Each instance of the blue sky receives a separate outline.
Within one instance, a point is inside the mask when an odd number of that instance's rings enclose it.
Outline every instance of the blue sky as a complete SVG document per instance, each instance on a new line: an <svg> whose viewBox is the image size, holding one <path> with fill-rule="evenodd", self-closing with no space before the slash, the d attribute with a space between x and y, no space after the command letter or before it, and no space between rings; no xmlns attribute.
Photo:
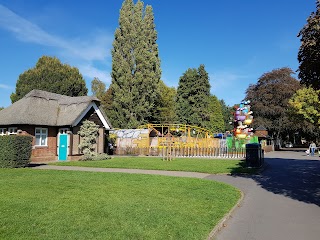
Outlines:
<svg viewBox="0 0 320 240"><path fill-rule="evenodd" d="M168 86L177 86L179 79L188 68L197 68L200 64L204 64L210 77L211 93L224 100L229 106L238 103L245 97L245 91L250 84L255 84L262 74L276 68L289 67L295 71L298 67L297 54L300 44L297 34L301 28L305 25L307 17L316 9L315 0L271 0L267 1L257 0L231 0L227 1L203 0L194 1L188 0L145 0L144 3L152 6L154 10L162 72L162 78ZM110 54L115 30L118 26L119 11L123 0L101 0L79 1L0 0L0 106L8 107L11 103L10 94L15 91L15 85L19 75L28 69L34 67L38 59L43 55L56 56L63 62L79 68L86 80L89 90L91 80L96 76L105 82L108 88L111 80L110 75L112 59Z"/></svg>

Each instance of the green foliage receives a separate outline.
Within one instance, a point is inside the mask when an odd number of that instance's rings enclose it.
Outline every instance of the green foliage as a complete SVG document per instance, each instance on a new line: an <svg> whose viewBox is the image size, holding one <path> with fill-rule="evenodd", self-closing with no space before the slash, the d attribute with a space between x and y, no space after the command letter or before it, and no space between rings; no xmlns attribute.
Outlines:
<svg viewBox="0 0 320 240"><path fill-rule="evenodd" d="M220 100L220 103L222 111L224 121L224 125L225 127L224 131L232 131L233 129L233 124L230 124L231 121L232 123L234 118L233 113L233 108L227 105L226 104L224 100Z"/></svg>
<svg viewBox="0 0 320 240"><path fill-rule="evenodd" d="M191 104L195 103L190 101L193 99L189 99L189 96L195 94L193 90L197 76L197 72L195 68L191 69L189 68L180 78L177 90L176 107L178 122L189 124L191 124L191 114L192 109Z"/></svg>
<svg viewBox="0 0 320 240"><path fill-rule="evenodd" d="M316 89L320 89L320 1L317 0L316 6L316 12L312 12L308 18L307 23L301 30L297 36L300 37L301 45L298 53L299 69L299 77L301 80L301 84L305 84L306 86L310 86Z"/></svg>
<svg viewBox="0 0 320 240"><path fill-rule="evenodd" d="M96 154L92 156L85 155L81 158L80 159L79 161L97 161L111 159L111 158L108 154L104 153L100 153L102 154Z"/></svg>
<svg viewBox="0 0 320 240"><path fill-rule="evenodd" d="M204 65L200 65L199 69L188 69L180 78L177 93L176 107L178 122L192 125L196 125L200 127L206 128L210 128L210 115L209 111L210 93L210 87L208 74L205 70Z"/></svg>
<svg viewBox="0 0 320 240"><path fill-rule="evenodd" d="M212 131L214 133L220 132L224 132L225 130L224 115L223 117L222 108L220 102L216 96L210 96L209 109L210 119L210 123L208 127L208 129Z"/></svg>
<svg viewBox="0 0 320 240"><path fill-rule="evenodd" d="M156 122L159 123L174 123L176 119L175 103L176 93L176 89L173 87L168 87L161 79L160 81L160 100L158 105L157 108Z"/></svg>
<svg viewBox="0 0 320 240"><path fill-rule="evenodd" d="M113 145L117 144L116 143L117 138L117 134L111 133L109 133L108 139L107 139L109 144L110 143Z"/></svg>
<svg viewBox="0 0 320 240"><path fill-rule="evenodd" d="M116 112L113 110L112 105L113 99L112 94L112 89L109 87L105 93L103 95L100 100L101 100L101 106L104 111L107 115L110 121L111 119L113 124L113 119L116 119ZM111 125L113 126L115 125Z"/></svg>
<svg viewBox="0 0 320 240"><path fill-rule="evenodd" d="M24 167L28 165L30 161L31 154L32 148L32 137L30 136L26 136L10 135L8 136L1 136L0 139L0 168L11 168Z"/></svg>
<svg viewBox="0 0 320 240"><path fill-rule="evenodd" d="M314 90L314 89L310 87L308 88L303 88L298 90L289 101L290 106L293 108L293 114L300 116L304 119L312 124L317 125L315 126L320 127L320 101L319 97L320 93L320 90Z"/></svg>
<svg viewBox="0 0 320 240"><path fill-rule="evenodd" d="M35 67L28 70L21 74L16 84L16 89L15 93L12 93L10 97L12 102L13 103L19 100L32 90L37 89L55 93L70 96L83 96L87 95L88 90L87 90L84 78L80 73L78 69L70 66L66 64L62 64L59 59L55 57L43 56L38 61Z"/></svg>
<svg viewBox="0 0 320 240"><path fill-rule="evenodd" d="M94 122L87 120L85 120L80 128L80 130L78 133L82 138L80 144L79 143L79 148L84 155L84 159L87 160L92 159L93 161L93 157L96 156L95 148L94 145L98 136L98 132L99 128L98 127Z"/></svg>
<svg viewBox="0 0 320 240"><path fill-rule="evenodd" d="M100 100L102 100L103 96L104 96L106 91L106 87L105 83L100 80L98 79L100 78L94 78L91 82L91 90L94 96L95 96Z"/></svg>
<svg viewBox="0 0 320 240"><path fill-rule="evenodd" d="M110 119L114 127L127 128L133 128L145 123L154 121L160 94L159 82L161 74L160 65L160 60L158 55L157 34L155 27L152 6L147 6L144 10L144 4L139 0L135 5L132 0L125 0L120 11L119 24L119 28L116 29L112 52L112 82L110 86L112 95L112 107L110 115Z"/></svg>
<svg viewBox="0 0 320 240"><path fill-rule="evenodd" d="M298 123L292 122L289 116L288 110L289 106L288 101L300 87L299 81L291 76L294 72L289 68L279 68L263 74L258 80L257 84L250 85L246 91L246 99L251 101L251 108L254 118L253 127L264 126L269 130L269 134L279 138L282 135L286 135L291 131L296 131L299 127Z"/></svg>
<svg viewBox="0 0 320 240"><path fill-rule="evenodd" d="M4 107L0 107L0 111L4 109Z"/></svg>

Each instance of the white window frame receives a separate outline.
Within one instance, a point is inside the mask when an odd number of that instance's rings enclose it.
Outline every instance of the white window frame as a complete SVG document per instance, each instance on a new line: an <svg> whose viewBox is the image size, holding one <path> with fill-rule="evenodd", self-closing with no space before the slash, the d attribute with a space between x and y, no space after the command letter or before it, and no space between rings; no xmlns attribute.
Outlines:
<svg viewBox="0 0 320 240"><path fill-rule="evenodd" d="M60 128L59 130L59 134L68 134L68 130L69 131L71 130L68 128Z"/></svg>
<svg viewBox="0 0 320 240"><path fill-rule="evenodd" d="M16 135L17 133L17 127L9 127L8 130L7 134L8 132L8 135Z"/></svg>
<svg viewBox="0 0 320 240"><path fill-rule="evenodd" d="M5 130L8 128L0 128L0 136L2 136L7 135L7 131Z"/></svg>
<svg viewBox="0 0 320 240"><path fill-rule="evenodd" d="M35 146L41 146L39 147L48 146L47 144L48 140L48 128L35 128ZM37 145L37 136L39 136L40 140L40 145ZM45 143L43 144L42 145L43 136L45 136ZM41 132L37 133L37 130Z"/></svg>

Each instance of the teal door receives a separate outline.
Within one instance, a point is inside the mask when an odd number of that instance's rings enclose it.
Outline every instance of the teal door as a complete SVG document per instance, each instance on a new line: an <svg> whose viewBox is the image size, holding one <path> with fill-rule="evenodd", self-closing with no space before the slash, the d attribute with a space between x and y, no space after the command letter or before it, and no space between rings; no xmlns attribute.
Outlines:
<svg viewBox="0 0 320 240"><path fill-rule="evenodd" d="M67 159L68 143L68 135L66 134L60 134L59 137L59 143L58 156L58 160L62 161L66 161Z"/></svg>

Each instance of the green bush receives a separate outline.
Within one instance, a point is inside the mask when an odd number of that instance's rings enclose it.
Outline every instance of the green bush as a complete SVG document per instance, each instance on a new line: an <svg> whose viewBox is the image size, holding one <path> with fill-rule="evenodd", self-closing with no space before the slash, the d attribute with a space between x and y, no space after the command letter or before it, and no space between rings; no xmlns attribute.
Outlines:
<svg viewBox="0 0 320 240"><path fill-rule="evenodd" d="M96 140L98 136L99 127L93 122L88 120L85 120L80 128L79 132L78 133L82 138L80 144L79 143L79 148L86 158L91 159L96 155L95 150L94 144L96 143Z"/></svg>
<svg viewBox="0 0 320 240"><path fill-rule="evenodd" d="M81 161L92 161L107 160L112 158L107 154L103 153L99 153L101 154L96 154L93 156L84 155L78 160Z"/></svg>
<svg viewBox="0 0 320 240"><path fill-rule="evenodd" d="M32 137L30 136L26 136L10 135L8 136L1 136L0 139L0 168L12 168L23 167L27 166L30 161L31 154L32 148Z"/></svg>

